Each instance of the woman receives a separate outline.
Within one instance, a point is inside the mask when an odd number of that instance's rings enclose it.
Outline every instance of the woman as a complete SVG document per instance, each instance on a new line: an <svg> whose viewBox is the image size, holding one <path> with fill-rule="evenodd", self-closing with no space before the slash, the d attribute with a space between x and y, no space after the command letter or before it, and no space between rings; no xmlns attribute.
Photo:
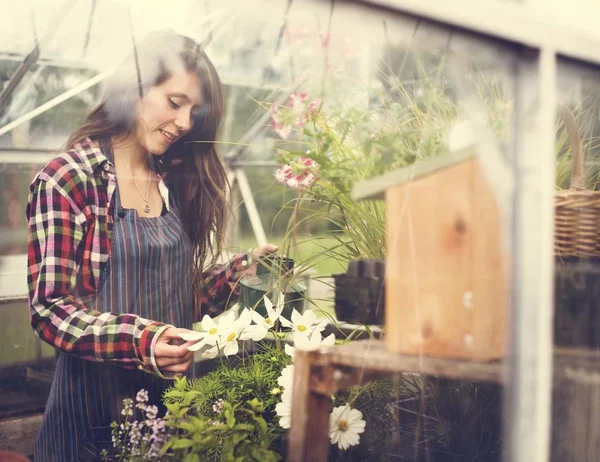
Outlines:
<svg viewBox="0 0 600 462"><path fill-rule="evenodd" d="M104 98L67 142L67 150L44 167L31 184L27 215L29 223L28 269L29 301L32 326L42 339L60 350L54 380L35 448L35 462L94 460L102 449L110 446L110 423L119 419L122 401L144 387L157 405L163 390L172 383L165 379L187 372L193 357L180 337L199 317L200 312L216 314L233 294L234 282L246 271L254 271L242 254L229 264L202 271L221 250L225 215L227 178L214 144L222 114L222 93L217 71L197 43L186 37L159 33L138 46L133 55L124 61L108 84ZM257 255L274 252L278 247L271 245L256 250Z"/></svg>

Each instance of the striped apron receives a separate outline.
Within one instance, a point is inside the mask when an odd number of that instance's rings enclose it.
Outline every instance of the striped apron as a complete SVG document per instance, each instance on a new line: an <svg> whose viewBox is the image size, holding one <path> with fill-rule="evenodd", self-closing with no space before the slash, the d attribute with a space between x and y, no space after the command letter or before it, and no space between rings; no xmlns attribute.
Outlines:
<svg viewBox="0 0 600 462"><path fill-rule="evenodd" d="M169 211L156 218L140 218L135 209L121 209L118 187L115 192L115 222L112 235L110 258L103 271L95 301L98 311L118 313L133 313L145 318L191 329L193 321L193 300L191 286L191 246L185 235L174 203ZM139 370L127 370L110 364L87 361L60 351L55 374L40 431L36 440L34 457L36 462L64 462L95 461L100 450L111 448L110 423L121 420L122 399L134 398L141 388L148 390L150 404L155 404L164 412L160 402L161 394L172 382Z"/></svg>

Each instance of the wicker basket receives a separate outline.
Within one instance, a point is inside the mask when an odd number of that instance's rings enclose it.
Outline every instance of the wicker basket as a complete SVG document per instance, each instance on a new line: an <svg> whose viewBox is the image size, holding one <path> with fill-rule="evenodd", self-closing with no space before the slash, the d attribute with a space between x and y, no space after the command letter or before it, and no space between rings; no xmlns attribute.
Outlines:
<svg viewBox="0 0 600 462"><path fill-rule="evenodd" d="M562 119L571 143L572 155L571 189L557 192L555 199L555 254L560 257L600 257L600 191L594 191L586 190L586 186L584 162L584 150L576 121L571 111L564 105L559 105L558 114Z"/></svg>

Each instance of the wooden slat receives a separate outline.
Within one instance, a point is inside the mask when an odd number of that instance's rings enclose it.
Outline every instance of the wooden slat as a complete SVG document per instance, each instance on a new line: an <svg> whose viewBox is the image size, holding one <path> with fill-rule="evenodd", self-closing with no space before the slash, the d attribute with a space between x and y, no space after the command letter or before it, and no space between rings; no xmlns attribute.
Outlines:
<svg viewBox="0 0 600 462"><path fill-rule="evenodd" d="M448 168L453 166L467 159L476 157L477 153L474 149L470 148L449 153L441 154L432 158L416 162L412 165L374 178L362 181L356 184L352 191L352 198L355 200L366 200L383 199L385 190L391 187L408 183Z"/></svg>
<svg viewBox="0 0 600 462"><path fill-rule="evenodd" d="M295 354L293 395L291 421L291 427L288 437L288 460L292 462L326 462L328 458L329 442L329 416L331 409L331 399L329 395L314 392L312 388L313 379L322 379L322 377L315 377L315 372L313 358L315 352L310 352L297 350Z"/></svg>
<svg viewBox="0 0 600 462"><path fill-rule="evenodd" d="M460 360L412 355L397 354L387 351L384 341L370 340L351 342L345 345L326 348L320 350L320 355L323 360L334 366L343 366L365 370L378 371L416 373L441 377L498 383L502 381L504 365L500 362L474 362L466 360Z"/></svg>
<svg viewBox="0 0 600 462"><path fill-rule="evenodd" d="M318 364L329 364L334 367L345 367L368 371L377 371L393 373L412 373L454 379L498 383L503 383L505 376L504 372L507 364L501 361L484 362L392 353L387 350L383 340L362 340L351 342L347 344L320 349L314 361ZM570 374L574 370L585 369L587 373L600 372L600 351L592 351L581 348L555 348L554 374L561 377Z"/></svg>

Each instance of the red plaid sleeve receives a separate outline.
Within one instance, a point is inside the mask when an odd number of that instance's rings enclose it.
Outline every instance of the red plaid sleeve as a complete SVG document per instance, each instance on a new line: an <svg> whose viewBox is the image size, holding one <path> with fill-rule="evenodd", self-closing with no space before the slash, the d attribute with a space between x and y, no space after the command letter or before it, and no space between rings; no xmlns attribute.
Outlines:
<svg viewBox="0 0 600 462"><path fill-rule="evenodd" d="M234 273L240 271L244 268L242 262L248 257L244 252L236 255L233 259L226 264L213 266L210 270L204 273L203 280L204 281L202 294L200 298L201 309L200 311L202 315L206 314L213 316L220 314L226 309L228 304L236 300L239 294L239 283L232 278Z"/></svg>
<svg viewBox="0 0 600 462"><path fill-rule="evenodd" d="M136 368L154 372L152 346L164 325L132 315L96 311L78 295L75 289L80 268L84 270L96 262L102 249L97 249L92 243L94 220L87 220L83 207L87 207L85 197L85 176L68 170L68 165L58 164L41 172L32 185L27 209L28 229L28 283L31 324L41 339L61 350L88 360L103 362L112 362L126 368Z"/></svg>

